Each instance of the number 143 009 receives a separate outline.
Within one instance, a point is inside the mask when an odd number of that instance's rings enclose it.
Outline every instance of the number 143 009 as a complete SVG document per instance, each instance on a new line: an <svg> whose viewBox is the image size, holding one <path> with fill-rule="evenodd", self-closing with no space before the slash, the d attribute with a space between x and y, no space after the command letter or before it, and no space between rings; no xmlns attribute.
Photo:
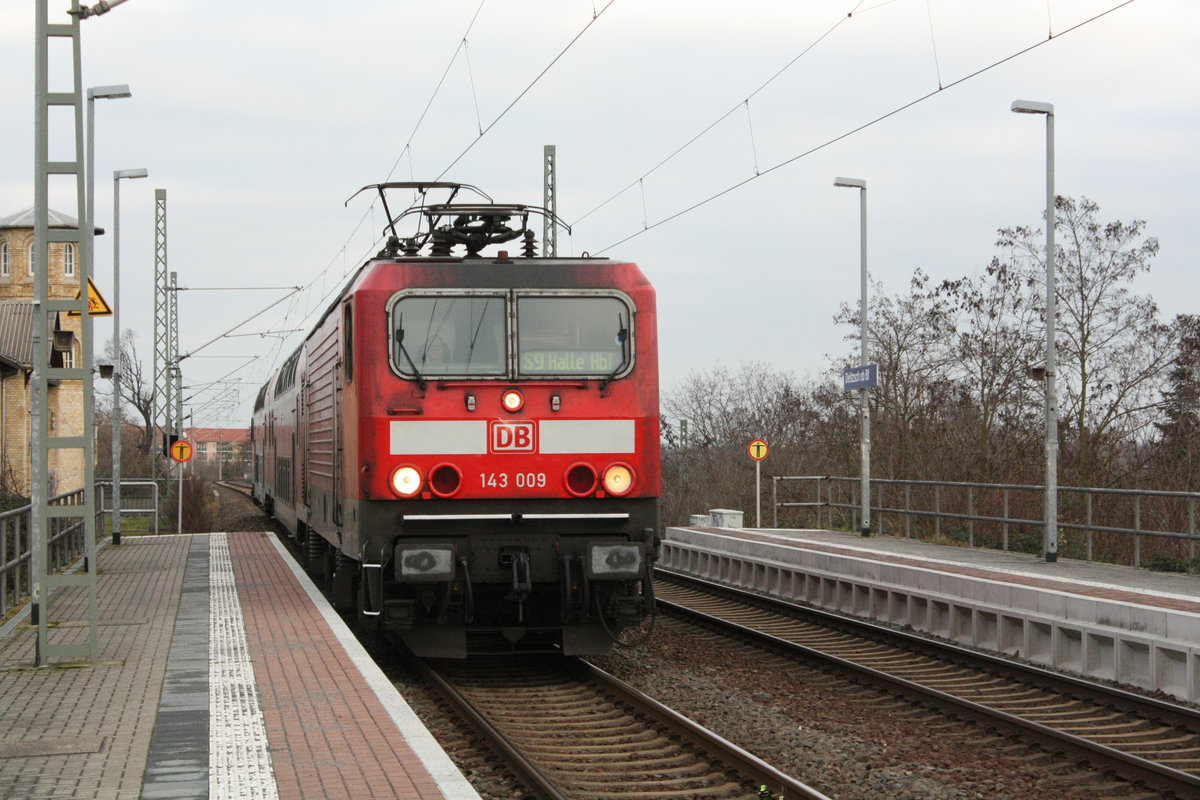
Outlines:
<svg viewBox="0 0 1200 800"><path fill-rule="evenodd" d="M513 473L497 472L495 473L480 473L480 485L485 488L544 488L547 484L546 473L524 472Z"/></svg>

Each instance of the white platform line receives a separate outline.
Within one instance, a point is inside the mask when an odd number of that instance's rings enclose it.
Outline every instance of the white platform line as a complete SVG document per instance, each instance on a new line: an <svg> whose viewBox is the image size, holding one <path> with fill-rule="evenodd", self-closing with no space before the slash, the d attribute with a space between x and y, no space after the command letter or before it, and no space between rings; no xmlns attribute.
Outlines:
<svg viewBox="0 0 1200 800"><path fill-rule="evenodd" d="M212 533L210 537L210 628L209 669L210 751L209 796L217 800L275 800L279 797L268 747L267 735L251 662L243 617L225 533Z"/></svg>

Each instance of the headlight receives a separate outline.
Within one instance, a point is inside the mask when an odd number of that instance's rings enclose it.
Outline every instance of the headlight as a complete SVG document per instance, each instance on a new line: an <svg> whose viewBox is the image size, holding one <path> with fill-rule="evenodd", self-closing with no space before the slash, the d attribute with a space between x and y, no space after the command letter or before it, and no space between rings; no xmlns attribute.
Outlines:
<svg viewBox="0 0 1200 800"><path fill-rule="evenodd" d="M395 556L395 579L402 582L443 582L453 580L455 575L455 549L453 544L410 544L405 543L396 545Z"/></svg>
<svg viewBox="0 0 1200 800"><path fill-rule="evenodd" d="M602 481L605 491L609 494L615 496L623 496L631 491L634 481L634 475L632 470L628 465L621 463L615 463L605 469Z"/></svg>
<svg viewBox="0 0 1200 800"><path fill-rule="evenodd" d="M642 549L640 545L628 543L611 544L603 543L588 544L586 566L588 579L636 579L642 576L644 565Z"/></svg>
<svg viewBox="0 0 1200 800"><path fill-rule="evenodd" d="M522 393L515 389L511 389L504 392L501 397L501 402L503 409L511 413L521 410L524 404L524 399Z"/></svg>
<svg viewBox="0 0 1200 800"><path fill-rule="evenodd" d="M421 489L422 480L420 472L413 466L402 466L392 471L390 482L391 489L400 497L407 498L415 496Z"/></svg>

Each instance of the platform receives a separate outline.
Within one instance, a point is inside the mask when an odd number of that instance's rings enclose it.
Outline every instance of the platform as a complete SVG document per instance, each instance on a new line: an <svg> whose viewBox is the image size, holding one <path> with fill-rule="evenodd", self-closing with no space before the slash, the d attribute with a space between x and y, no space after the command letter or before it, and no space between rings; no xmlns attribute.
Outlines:
<svg viewBox="0 0 1200 800"><path fill-rule="evenodd" d="M866 537L838 531L722 528L668 528L664 537L660 567L830 610L910 628L981 649L1005 653L1068 672L1128 684L1200 703L1200 577L1064 559L1049 564L1032 555L986 549L948 546L889 536Z"/></svg>
<svg viewBox="0 0 1200 800"><path fill-rule="evenodd" d="M99 554L100 658L97 664L33 667L36 631L18 617L0 631L0 798L89 798L120 800L179 798L479 798L477 794L271 533L235 533L126 538L120 546L105 546ZM85 602L63 588L51 599L59 636L85 616Z"/></svg>

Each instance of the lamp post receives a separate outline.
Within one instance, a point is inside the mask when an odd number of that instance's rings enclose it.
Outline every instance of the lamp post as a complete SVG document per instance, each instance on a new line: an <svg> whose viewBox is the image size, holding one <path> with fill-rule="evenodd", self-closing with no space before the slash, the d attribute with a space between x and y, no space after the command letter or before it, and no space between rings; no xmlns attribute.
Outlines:
<svg viewBox="0 0 1200 800"><path fill-rule="evenodd" d="M1057 370L1055 334L1056 328L1056 281L1054 236L1055 232L1054 149L1054 109L1051 103L1017 100L1010 105L1013 112L1046 115L1046 222L1045 287L1046 296L1045 373L1045 460L1044 537L1045 562L1057 562L1058 550L1057 519L1057 471L1058 449L1056 377Z"/></svg>
<svg viewBox="0 0 1200 800"><path fill-rule="evenodd" d="M860 190L860 325L860 361L862 366L869 364L868 341L868 299L866 182L860 179L837 177L834 183L836 187L855 188ZM863 537L870 537L870 424L868 388L859 388L861 407L860 430L861 470L861 533Z"/></svg>
<svg viewBox="0 0 1200 800"><path fill-rule="evenodd" d="M112 530L112 544L120 545L121 482L121 433L122 423L121 378L123 371L120 322L119 265L119 200L121 179L148 178L148 171L142 168L113 171L114 191L113 214L114 221L113 288L113 344L114 350L112 440L112 483L113 487Z"/></svg>
<svg viewBox="0 0 1200 800"><path fill-rule="evenodd" d="M91 277L94 272L94 163L95 136L94 127L94 99L118 99L132 97L128 85L111 85L107 86L92 87L87 90L87 142L86 165L86 204L84 226L84 270L87 277Z"/></svg>

